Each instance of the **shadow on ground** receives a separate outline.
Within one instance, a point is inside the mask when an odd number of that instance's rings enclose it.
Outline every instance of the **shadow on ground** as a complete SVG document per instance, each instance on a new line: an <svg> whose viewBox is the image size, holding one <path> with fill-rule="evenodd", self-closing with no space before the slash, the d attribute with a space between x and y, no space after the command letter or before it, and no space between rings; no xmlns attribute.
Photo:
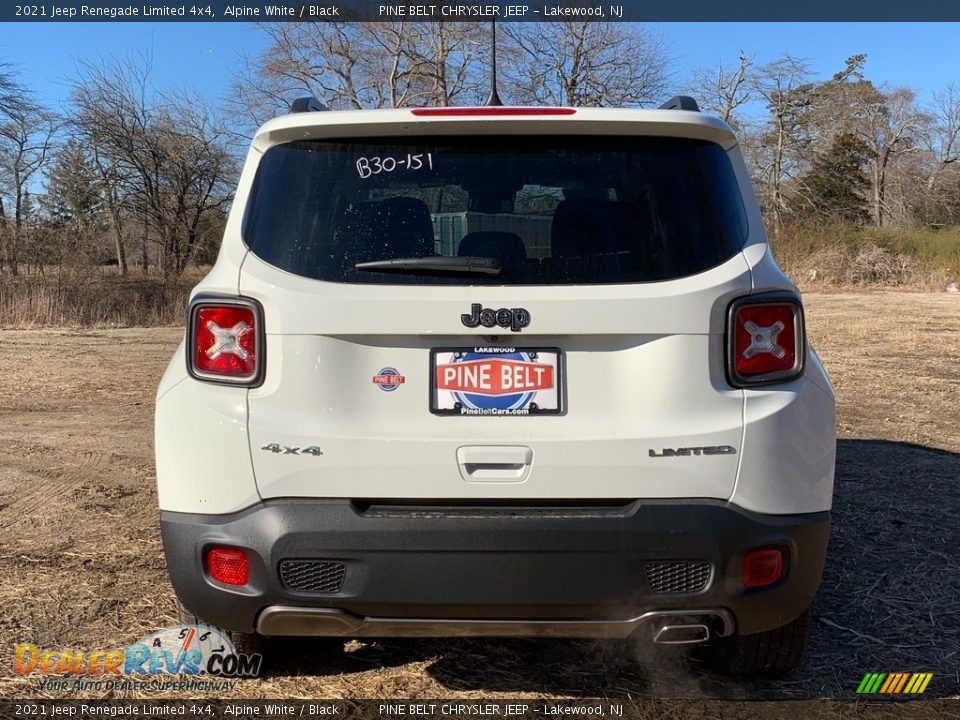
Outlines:
<svg viewBox="0 0 960 720"><path fill-rule="evenodd" d="M955 550L960 544L960 455L907 443L850 439L839 441L833 526L826 570L814 608L815 616L807 656L801 667L786 679L775 681L732 680L712 672L699 653L652 647L648 643L612 642L453 639L447 640L395 640L347 644L347 650L325 648L303 641L280 643L272 675L324 675L362 672L417 663L446 689L472 692L533 693L620 697L640 695L663 697L702 697L748 699L851 698L865 672L932 672L935 676L924 695L943 697L960 693L960 567Z"/></svg>

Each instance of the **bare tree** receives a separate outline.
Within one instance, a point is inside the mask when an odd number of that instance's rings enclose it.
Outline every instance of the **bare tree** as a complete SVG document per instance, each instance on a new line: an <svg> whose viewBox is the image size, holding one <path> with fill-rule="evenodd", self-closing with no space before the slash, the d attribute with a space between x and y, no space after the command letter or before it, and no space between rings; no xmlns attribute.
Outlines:
<svg viewBox="0 0 960 720"><path fill-rule="evenodd" d="M2 111L21 95L22 89L20 85L15 81L13 70L10 64L4 61L0 61L0 111Z"/></svg>
<svg viewBox="0 0 960 720"><path fill-rule="evenodd" d="M160 224L168 230L162 237L161 269L167 274L181 274L191 262L199 249L212 239L208 233L221 230L207 221L210 217L220 217L232 200L232 188L237 170L232 156L225 146L226 132L212 117L210 110L198 97L170 98L166 110L158 120L157 127L161 129L160 143L167 153L161 189L165 203L167 224Z"/></svg>
<svg viewBox="0 0 960 720"><path fill-rule="evenodd" d="M124 210L137 202L133 198L138 194L148 203L155 201L156 187L159 180L161 158L156 148L151 146L155 139L149 130L152 123L148 80L151 69L149 58L142 55L122 62L114 60L98 66L92 63L83 63L73 89L74 114L73 125L78 136L91 150L94 165L99 174L107 209L111 218L118 269L123 276L128 272L124 232Z"/></svg>
<svg viewBox="0 0 960 720"><path fill-rule="evenodd" d="M16 98L19 88L18 84L14 80L13 74L8 63L0 61L0 117L4 116L11 102ZM0 245L5 245L5 238L8 223L4 206L4 198L2 190L3 179L0 175Z"/></svg>
<svg viewBox="0 0 960 720"><path fill-rule="evenodd" d="M54 138L59 126L57 116L33 101L25 90L7 81L9 94L0 107L0 195L6 194L12 201L12 219L8 219L0 206L0 224L10 227L0 227L5 268L14 276L19 273L20 253L29 198L30 182L45 165L54 145Z"/></svg>
<svg viewBox="0 0 960 720"><path fill-rule="evenodd" d="M255 125L287 109L292 99L302 95L313 95L333 109L354 109L454 104L460 101L477 102L481 85L479 57L487 50L482 42L482 27L476 23L464 22L425 23L409 22L362 22L340 23L262 23L258 28L267 35L270 41L262 56L246 60L235 84L235 101Z"/></svg>
<svg viewBox="0 0 960 720"><path fill-rule="evenodd" d="M661 35L638 24L564 21L537 23L515 23L504 26L504 53L511 61L503 75L509 81L503 94L512 100L527 104L614 107L641 106L660 102L667 95L669 59Z"/></svg>
<svg viewBox="0 0 960 720"><path fill-rule="evenodd" d="M859 132L861 137L873 153L872 163L872 212L874 224L882 226L888 211L886 202L887 180L891 162L900 154L918 152L921 147L921 139L931 118L918 109L915 103L915 92L909 88L898 88L887 93L880 94L876 101L868 106L865 121Z"/></svg>
<svg viewBox="0 0 960 720"><path fill-rule="evenodd" d="M760 176L765 186L768 210L772 218L774 236L778 238L782 230L784 213L788 209L784 188L787 180L798 175L802 169L796 160L808 143L810 72L806 60L786 54L760 68L753 79L752 86L757 95L765 101L769 112L769 119L763 137Z"/></svg>
<svg viewBox="0 0 960 720"><path fill-rule="evenodd" d="M456 104L463 98L467 104L476 104L479 100L482 81L479 71L480 61L488 50L481 25L473 22L443 22L430 25L417 24L411 34L408 54L416 84L422 88L415 97L418 105L445 106Z"/></svg>
<svg viewBox="0 0 960 720"><path fill-rule="evenodd" d="M74 126L91 149L105 190L105 200L113 221L118 262L122 274L127 268L123 224L130 216L155 232L159 249L158 260L165 279L181 274L206 238L203 233L206 217L219 215L231 198L231 185L237 168L227 146L227 133L213 118L210 108L199 97L158 95L151 89L149 59L143 58L84 65L73 87Z"/></svg>
<svg viewBox="0 0 960 720"><path fill-rule="evenodd" d="M752 100L755 88L751 85L748 74L753 66L753 57L741 50L736 67L732 68L721 63L715 68L696 68L689 84L690 91L700 102L701 108L716 115L736 129L741 127L735 111Z"/></svg>
<svg viewBox="0 0 960 720"><path fill-rule="evenodd" d="M930 193L934 190L938 179L946 168L960 160L960 88L951 82L942 90L933 93L933 100L928 113L932 119L932 127L928 137L928 148L935 164L927 180L927 188Z"/></svg>

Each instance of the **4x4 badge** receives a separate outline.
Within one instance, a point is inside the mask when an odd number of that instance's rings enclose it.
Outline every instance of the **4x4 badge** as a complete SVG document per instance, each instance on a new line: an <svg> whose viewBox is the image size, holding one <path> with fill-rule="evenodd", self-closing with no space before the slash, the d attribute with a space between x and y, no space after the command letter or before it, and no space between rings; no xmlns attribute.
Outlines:
<svg viewBox="0 0 960 720"><path fill-rule="evenodd" d="M531 316L528 310L524 308L501 308L496 310L489 308L484 308L478 303L472 303L470 314L461 314L461 321L466 327L473 328L479 325L490 328L496 325L505 328L509 328L514 332L519 332L530 324Z"/></svg>
<svg viewBox="0 0 960 720"><path fill-rule="evenodd" d="M278 443L269 443L261 447L261 450L269 451L276 454L303 455L321 456L324 452L317 446L312 445L306 447L284 446Z"/></svg>

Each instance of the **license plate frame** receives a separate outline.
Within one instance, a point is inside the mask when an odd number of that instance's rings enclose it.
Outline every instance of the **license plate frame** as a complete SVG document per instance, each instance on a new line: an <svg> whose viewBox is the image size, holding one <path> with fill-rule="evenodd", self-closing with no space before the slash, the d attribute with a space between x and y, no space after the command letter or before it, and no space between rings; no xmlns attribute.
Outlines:
<svg viewBox="0 0 960 720"><path fill-rule="evenodd" d="M430 352L429 409L432 414L444 416L483 417L558 416L566 414L564 353L558 347L540 347L458 346L432 348ZM516 393L508 393L501 387L490 388L491 392L466 392L459 384L455 390L451 386L437 387L445 384L437 369L455 366L460 363L482 365L494 360L492 366L500 370L501 376L492 378L495 385L505 379L510 370L514 373L511 382L522 376L524 381L538 383L535 389L524 388ZM543 387L546 375L550 375L552 382L549 388ZM551 372L537 371L537 366L552 368ZM478 368L475 377L483 368Z"/></svg>

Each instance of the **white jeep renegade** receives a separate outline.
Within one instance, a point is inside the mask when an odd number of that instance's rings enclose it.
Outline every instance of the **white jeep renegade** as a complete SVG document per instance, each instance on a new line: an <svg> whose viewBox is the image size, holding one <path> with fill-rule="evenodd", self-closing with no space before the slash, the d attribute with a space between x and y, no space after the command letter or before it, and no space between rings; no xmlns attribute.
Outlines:
<svg viewBox="0 0 960 720"><path fill-rule="evenodd" d="M156 404L156 457L163 540L170 576L184 613L230 631L243 642L262 636L452 636L642 637L666 644L712 642L730 670L776 675L799 662L827 547L835 455L835 405L831 386L805 335L801 298L773 261L738 143L727 124L700 113L688 97L654 110L494 107L322 112L310 101L259 129L247 157L217 262L193 292L186 336L161 382Z"/></svg>

